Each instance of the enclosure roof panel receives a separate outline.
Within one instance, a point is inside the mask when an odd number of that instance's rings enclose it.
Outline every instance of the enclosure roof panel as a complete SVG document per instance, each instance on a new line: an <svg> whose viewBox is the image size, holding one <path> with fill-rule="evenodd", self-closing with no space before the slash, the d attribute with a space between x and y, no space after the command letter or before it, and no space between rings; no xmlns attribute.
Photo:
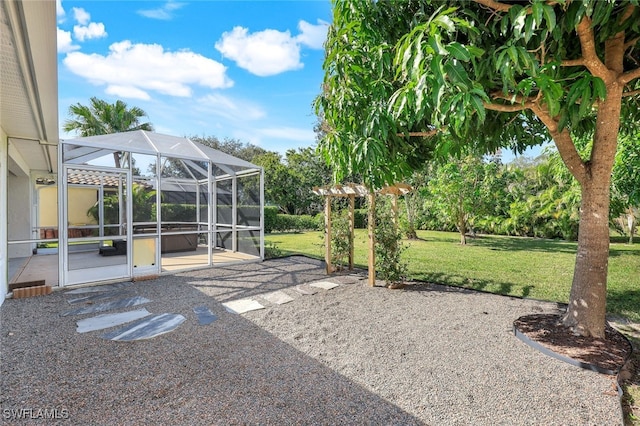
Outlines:
<svg viewBox="0 0 640 426"><path fill-rule="evenodd" d="M233 156L229 154L223 152L197 143L198 146L209 159L214 163L218 164L222 164L232 166L241 169L258 169L261 168L249 162Z"/></svg>
<svg viewBox="0 0 640 426"><path fill-rule="evenodd" d="M124 151L148 154L155 154L160 153L162 156L197 160L207 160L219 166L225 166L235 171L261 168L251 163L214 149L192 141L190 139L140 130L129 132L83 137L61 141L65 144L71 144L79 146L94 147L110 151Z"/></svg>
<svg viewBox="0 0 640 426"><path fill-rule="evenodd" d="M62 141L66 144L71 144L79 146L94 147L101 148L110 151L125 151L152 154L156 154L158 152L145 135L145 131L139 131L125 132L119 133L100 135L85 137L81 137Z"/></svg>
<svg viewBox="0 0 640 426"><path fill-rule="evenodd" d="M195 143L187 138L148 132L140 131L144 133L148 138L155 150L164 156L194 159L202 160L204 156Z"/></svg>

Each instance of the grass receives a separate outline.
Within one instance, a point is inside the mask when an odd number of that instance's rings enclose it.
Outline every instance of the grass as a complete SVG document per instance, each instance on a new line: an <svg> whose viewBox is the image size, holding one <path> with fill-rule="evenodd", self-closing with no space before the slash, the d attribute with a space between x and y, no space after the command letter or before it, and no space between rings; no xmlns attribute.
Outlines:
<svg viewBox="0 0 640 426"><path fill-rule="evenodd" d="M499 294L567 303L571 285L577 244L572 242L515 237L495 236L481 236L469 238L467 246L460 246L458 233L418 231L419 240L405 242L409 247L404 253L404 259L408 264L410 278L486 291ZM610 248L607 305L608 313L619 315L640 323L640 244L629 245L621 242L612 242ZM265 238L267 243L275 244L283 255L301 254L320 259L324 259L323 236L321 232L267 234ZM365 230L357 230L355 238L355 262L358 267L367 268L367 235Z"/></svg>

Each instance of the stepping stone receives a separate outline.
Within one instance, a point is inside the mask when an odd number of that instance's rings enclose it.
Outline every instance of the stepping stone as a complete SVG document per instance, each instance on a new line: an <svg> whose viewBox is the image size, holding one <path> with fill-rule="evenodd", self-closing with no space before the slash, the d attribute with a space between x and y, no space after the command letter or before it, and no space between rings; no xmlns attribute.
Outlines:
<svg viewBox="0 0 640 426"><path fill-rule="evenodd" d="M269 302L280 305L283 304L288 303L294 300L292 297L282 291L276 291L269 293L260 296Z"/></svg>
<svg viewBox="0 0 640 426"><path fill-rule="evenodd" d="M142 309L133 311L110 314L103 314L98 316L77 321L77 333L83 333L108 328L124 324L144 317L151 314L144 308Z"/></svg>
<svg viewBox="0 0 640 426"><path fill-rule="evenodd" d="M310 287L307 285L297 285L294 289L298 292L303 295L313 295L317 293L319 291L315 288Z"/></svg>
<svg viewBox="0 0 640 426"><path fill-rule="evenodd" d="M150 302L152 301L148 299L140 296L137 296L129 298L121 299L106 303L93 305L77 309L64 312L59 315L63 317L71 315L78 315L92 313L102 312L113 309L126 308L124 307L134 306Z"/></svg>
<svg viewBox="0 0 640 426"><path fill-rule="evenodd" d="M126 292L120 291L112 291L112 292L92 294L90 295L68 300L67 302L70 304L74 304L88 302L92 302L100 300L112 298L122 296L127 296L131 294Z"/></svg>
<svg viewBox="0 0 640 426"><path fill-rule="evenodd" d="M124 288L131 285L131 283L115 283L117 284L101 285L80 288L73 290L65 292L65 294L80 294L101 292L110 291Z"/></svg>
<svg viewBox="0 0 640 426"><path fill-rule="evenodd" d="M199 307L194 307L193 310L197 317L200 325L207 325L217 320L217 316L211 312L209 308L205 306L201 306Z"/></svg>
<svg viewBox="0 0 640 426"><path fill-rule="evenodd" d="M252 299L242 299L224 303L222 304L228 312L233 313L241 314L247 312L255 310L263 309L265 307L258 302Z"/></svg>
<svg viewBox="0 0 640 426"><path fill-rule="evenodd" d="M326 281L321 281L317 282L314 282L309 284L309 286L327 290L329 290L339 286L339 284L334 283Z"/></svg>
<svg viewBox="0 0 640 426"><path fill-rule="evenodd" d="M187 319L183 316L178 314L163 313L165 314L157 314L150 317L144 318L120 329L104 334L102 338L115 341L132 341L152 338L172 331Z"/></svg>

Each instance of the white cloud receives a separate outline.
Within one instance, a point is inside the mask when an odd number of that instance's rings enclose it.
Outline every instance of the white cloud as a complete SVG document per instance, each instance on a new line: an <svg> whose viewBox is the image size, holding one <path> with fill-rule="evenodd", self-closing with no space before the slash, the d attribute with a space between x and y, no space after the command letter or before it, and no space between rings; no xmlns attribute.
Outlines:
<svg viewBox="0 0 640 426"><path fill-rule="evenodd" d="M62 5L62 0L56 0L56 13L58 21L59 22L64 22L65 16L66 14L64 9Z"/></svg>
<svg viewBox="0 0 640 426"><path fill-rule="evenodd" d="M73 44L70 32L62 30L59 28L57 28L57 49L58 53L65 53L80 49L80 46Z"/></svg>
<svg viewBox="0 0 640 426"><path fill-rule="evenodd" d="M298 23L298 29L300 30L300 34L295 39L300 43L314 49L322 49L326 38L329 24L322 20L318 19L318 24L314 25L303 20Z"/></svg>
<svg viewBox="0 0 640 426"><path fill-rule="evenodd" d="M315 141L315 135L314 130L310 129L287 127L273 127L269 128L262 128L257 131L262 135L268 137L281 139L302 142L311 142Z"/></svg>
<svg viewBox="0 0 640 426"><path fill-rule="evenodd" d="M82 25L87 25L90 21L90 14L87 12L82 8L78 8L74 7L72 9L74 16L75 21L79 24Z"/></svg>
<svg viewBox="0 0 640 426"><path fill-rule="evenodd" d="M105 93L114 96L121 98L134 99L147 100L151 99L150 95L145 91L138 88L134 86L112 84L105 89Z"/></svg>
<svg viewBox="0 0 640 426"><path fill-rule="evenodd" d="M221 38L215 45L216 49L220 51L225 57L235 61L238 66L258 76L269 76L288 71L301 69L304 65L300 60L301 47L305 46L314 49L322 49L328 29L328 23L321 20L315 25L302 20L298 24L299 34L293 37L289 31L283 32L271 29L252 33L246 28L238 26L234 27L232 31L223 33Z"/></svg>
<svg viewBox="0 0 640 426"><path fill-rule="evenodd" d="M176 52L165 51L162 46L155 44L132 44L129 40L111 44L107 56L96 54L87 54L80 52L70 52L62 62L69 70L96 85L106 85L107 93L117 93L122 96L127 94L138 99L145 99L151 91L171 96L184 97L192 96L191 85L198 85L214 89L231 87L234 83L226 75L226 68L218 62L184 49Z"/></svg>
<svg viewBox="0 0 640 426"><path fill-rule="evenodd" d="M257 120L265 117L266 113L260 106L248 101L240 100L235 100L229 97L215 93L197 99L197 107L202 113L219 116L229 120L236 121Z"/></svg>
<svg viewBox="0 0 640 426"><path fill-rule="evenodd" d="M269 29L251 34L248 33L248 29L237 26L230 32L224 32L221 39L215 45L216 49L220 51L224 56L236 62L238 66L258 76L266 76L275 75L286 71L299 69L304 66L300 61L300 46L288 31L284 32Z"/></svg>
<svg viewBox="0 0 640 426"><path fill-rule="evenodd" d="M165 20L171 20L173 17L173 12L181 8L187 4L185 3L169 1L161 7L156 9L152 9L140 10L137 13L145 17L154 19Z"/></svg>
<svg viewBox="0 0 640 426"><path fill-rule="evenodd" d="M107 32L105 31L105 27L103 23L99 23L92 22L85 26L76 25L73 29L74 33L74 37L81 42L82 42L88 39L102 38L107 36Z"/></svg>

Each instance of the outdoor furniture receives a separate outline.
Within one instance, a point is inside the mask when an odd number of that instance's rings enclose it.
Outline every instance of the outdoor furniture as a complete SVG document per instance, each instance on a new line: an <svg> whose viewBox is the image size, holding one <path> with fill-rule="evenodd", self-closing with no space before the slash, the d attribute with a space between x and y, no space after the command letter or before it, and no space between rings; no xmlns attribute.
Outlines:
<svg viewBox="0 0 640 426"><path fill-rule="evenodd" d="M197 249L198 241L198 233L180 234L174 234L166 235L166 233L189 232L198 231L198 224L163 224L161 227L161 253L169 253L189 251L194 251ZM134 225L134 234L144 234L155 233L157 229L155 225Z"/></svg>

